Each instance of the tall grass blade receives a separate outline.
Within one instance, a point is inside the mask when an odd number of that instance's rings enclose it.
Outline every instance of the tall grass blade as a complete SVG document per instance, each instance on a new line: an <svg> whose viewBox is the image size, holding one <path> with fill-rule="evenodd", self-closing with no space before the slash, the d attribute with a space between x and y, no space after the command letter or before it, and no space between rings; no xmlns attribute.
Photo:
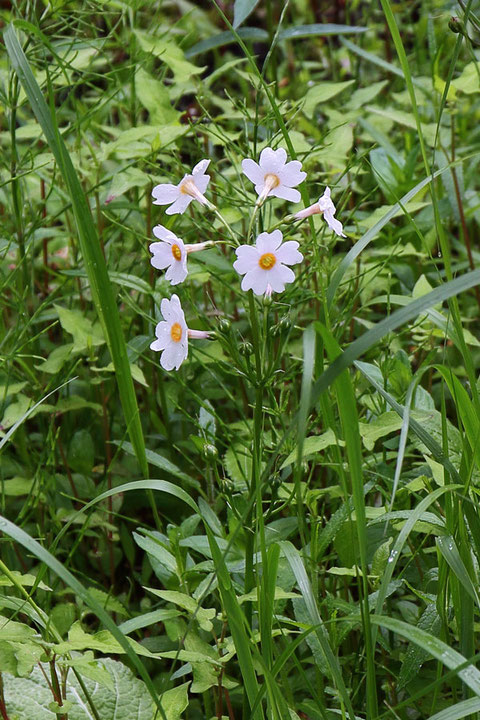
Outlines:
<svg viewBox="0 0 480 720"><path fill-rule="evenodd" d="M5 45L11 62L29 101L57 163L68 190L77 226L79 243L83 256L94 303L103 328L114 365L126 425L143 474L148 477L148 464L146 459L144 439L126 346L115 296L108 275L107 268L91 213L90 208L55 119L49 109L18 40L12 24L4 32Z"/></svg>

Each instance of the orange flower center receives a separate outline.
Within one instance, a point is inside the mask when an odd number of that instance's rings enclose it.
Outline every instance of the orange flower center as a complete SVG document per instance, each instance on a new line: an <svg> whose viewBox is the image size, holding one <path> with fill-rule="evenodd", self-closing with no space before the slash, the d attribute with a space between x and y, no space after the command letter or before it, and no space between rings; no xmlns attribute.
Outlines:
<svg viewBox="0 0 480 720"><path fill-rule="evenodd" d="M180 324L178 323L174 323L171 327L171 332L170 330L171 338L172 340L177 343L181 340L182 336L182 328Z"/></svg>
<svg viewBox="0 0 480 720"><path fill-rule="evenodd" d="M173 244L171 250L172 248L172 254L175 259L175 260L180 261L182 256L181 250L179 246L177 244Z"/></svg>
<svg viewBox="0 0 480 720"><path fill-rule="evenodd" d="M277 175L276 175L272 173L269 173L264 176L264 182L266 186L270 189L274 189L275 188L280 184L280 180Z"/></svg>
<svg viewBox="0 0 480 720"><path fill-rule="evenodd" d="M266 253L260 256L259 265L262 269L266 270L270 270L274 266L276 262L276 258L274 254L270 253Z"/></svg>

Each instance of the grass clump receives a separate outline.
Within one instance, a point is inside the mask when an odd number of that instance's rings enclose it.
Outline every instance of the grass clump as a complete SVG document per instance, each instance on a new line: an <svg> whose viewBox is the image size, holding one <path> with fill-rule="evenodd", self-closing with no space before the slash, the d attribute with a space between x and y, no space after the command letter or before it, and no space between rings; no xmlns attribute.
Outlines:
<svg viewBox="0 0 480 720"><path fill-rule="evenodd" d="M397 7L354 3L320 12L312 3L236 3L124 3L12 4L3 10L1 240L1 399L0 714L3 720L110 718L244 718L385 718L449 720L476 716L480 710L480 674L477 668L479 526L478 515L479 360L478 181L478 7L461 3L455 20L441 3Z"/></svg>

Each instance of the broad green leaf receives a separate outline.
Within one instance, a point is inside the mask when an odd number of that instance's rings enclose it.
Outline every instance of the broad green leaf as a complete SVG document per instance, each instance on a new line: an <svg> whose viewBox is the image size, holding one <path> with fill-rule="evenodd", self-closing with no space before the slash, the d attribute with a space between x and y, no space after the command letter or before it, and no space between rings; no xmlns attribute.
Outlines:
<svg viewBox="0 0 480 720"><path fill-rule="evenodd" d="M143 683L135 678L131 670L121 663L110 659L98 660L99 665L111 676L115 690L110 690L104 685L84 676L83 681L101 720L152 720L154 708ZM53 720L58 716L48 709L53 698L45 676L37 666L28 678L15 678L7 674L3 675L6 705L10 717L14 716L19 720ZM72 704L68 714L69 720L94 720L82 688L73 674L68 674L66 699ZM175 715L167 715L169 720L173 720ZM46 674L48 678L48 665Z"/></svg>
<svg viewBox="0 0 480 720"><path fill-rule="evenodd" d="M181 113L172 106L168 89L165 85L148 74L144 69L140 67L136 70L135 77L135 83L137 96L141 104L148 110L152 124L159 125L177 124Z"/></svg>
<svg viewBox="0 0 480 720"><path fill-rule="evenodd" d="M359 430L364 444L367 450L372 450L377 440L399 430L402 425L402 419L393 410L383 413L370 423L359 422Z"/></svg>
<svg viewBox="0 0 480 720"><path fill-rule="evenodd" d="M7 586L11 587L18 584L24 587L31 587L34 585L39 588L46 591L51 591L50 587L41 581L39 581L34 575L28 574L23 574L17 571L10 571L10 575L15 579L15 583L0 571L0 586Z"/></svg>
<svg viewBox="0 0 480 720"><path fill-rule="evenodd" d="M354 91L347 103L348 107L352 109L358 109L375 98L383 89L387 84L389 80L383 80L372 84L364 88L361 88Z"/></svg>
<svg viewBox="0 0 480 720"><path fill-rule="evenodd" d="M328 447L334 445L344 445L343 441L336 438L334 431L330 428L324 433L320 435L307 437L304 439L303 446L302 457L308 457L322 451ZM287 457L281 466L281 469L295 462L297 458L297 450L293 450Z"/></svg>
<svg viewBox="0 0 480 720"><path fill-rule="evenodd" d="M12 427L24 418L32 404L32 400L23 394L19 394L16 398L6 409L0 424L2 431L0 431L0 435L4 435L3 430L6 430Z"/></svg>
<svg viewBox="0 0 480 720"><path fill-rule="evenodd" d="M134 30L135 34L139 41L142 49L146 52L152 54L166 64L173 71L175 82L180 83L185 82L191 79L191 76L203 73L205 67L198 67L186 60L185 56L182 50L173 42L166 40L166 37L157 37L141 30Z"/></svg>
<svg viewBox="0 0 480 720"><path fill-rule="evenodd" d="M74 349L74 343L68 343L54 348L47 358L42 362L37 363L35 366L39 371L51 374L56 374L70 358Z"/></svg>
<svg viewBox="0 0 480 720"><path fill-rule="evenodd" d="M168 602L173 603L187 610L195 619L204 631L211 632L213 625L211 621L216 615L215 608L207 609L200 607L194 599L183 593L175 591L159 590L152 588L145 588L150 592Z"/></svg>
<svg viewBox="0 0 480 720"><path fill-rule="evenodd" d="M189 683L187 682L163 693L160 698L167 720L180 720L182 714L188 706L188 689Z"/></svg>
<svg viewBox="0 0 480 720"><path fill-rule="evenodd" d="M460 76L452 81L451 84L455 89L464 93L469 94L480 92L480 82L477 64L476 62L469 62L464 68Z"/></svg>
<svg viewBox="0 0 480 720"><path fill-rule="evenodd" d="M62 307L58 305L55 305L62 328L67 332L73 336L73 352L79 352L102 344L105 342L101 327L98 323L93 323L78 310L73 310Z"/></svg>
<svg viewBox="0 0 480 720"><path fill-rule="evenodd" d="M318 104L329 100L353 84L356 80L348 80L341 82L322 82L310 88L306 93L303 107L303 111L307 117L312 118L314 110Z"/></svg>
<svg viewBox="0 0 480 720"><path fill-rule="evenodd" d="M127 167L122 171L115 174L112 180L105 203L109 203L119 196L125 193L129 190L135 187L143 188L150 184L151 180L149 176L137 168L133 167ZM109 278L113 279L111 273Z"/></svg>

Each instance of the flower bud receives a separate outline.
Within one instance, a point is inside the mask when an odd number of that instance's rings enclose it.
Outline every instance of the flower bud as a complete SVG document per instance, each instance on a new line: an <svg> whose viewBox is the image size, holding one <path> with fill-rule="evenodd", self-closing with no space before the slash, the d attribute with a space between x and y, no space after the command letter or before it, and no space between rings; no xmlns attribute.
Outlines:
<svg viewBox="0 0 480 720"><path fill-rule="evenodd" d="M231 322L225 317L221 317L218 321L218 331L225 334L229 332L231 328Z"/></svg>
<svg viewBox="0 0 480 720"><path fill-rule="evenodd" d="M249 357L253 352L253 347L251 343L247 341L240 343L239 350L240 354L246 357Z"/></svg>
<svg viewBox="0 0 480 720"><path fill-rule="evenodd" d="M459 19L458 17L454 16L452 16L448 24L448 26L452 32L456 33L457 34L459 33L464 34L464 29L463 24Z"/></svg>
<svg viewBox="0 0 480 720"><path fill-rule="evenodd" d="M218 451L216 447L212 444L205 444L203 448L203 454L206 460L216 460L218 456Z"/></svg>
<svg viewBox="0 0 480 720"><path fill-rule="evenodd" d="M291 326L291 319L289 315L284 315L280 320L278 324L280 331L283 332L289 330Z"/></svg>

